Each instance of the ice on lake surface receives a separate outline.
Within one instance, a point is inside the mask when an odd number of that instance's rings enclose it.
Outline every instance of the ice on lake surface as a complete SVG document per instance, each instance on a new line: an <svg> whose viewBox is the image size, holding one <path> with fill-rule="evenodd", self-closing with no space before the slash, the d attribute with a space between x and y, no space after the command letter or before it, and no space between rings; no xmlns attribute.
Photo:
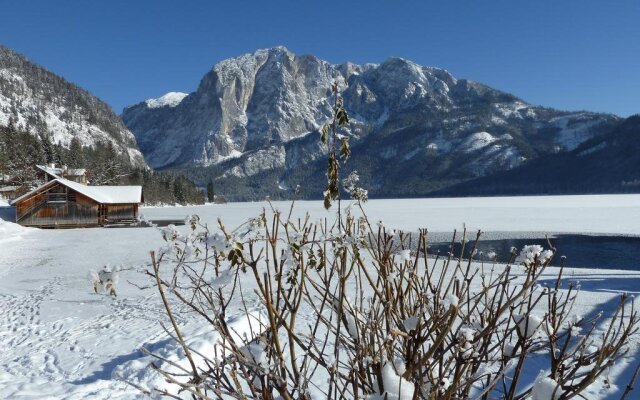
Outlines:
<svg viewBox="0 0 640 400"><path fill-rule="evenodd" d="M605 233L617 235L640 235L640 195L582 195L578 196L549 196L405 199L371 200L365 204L365 211L372 222L383 221L388 227L408 231L416 231L420 228L427 228L431 232L451 232L455 229L460 230L464 223L470 232L481 229L487 233L509 231L520 232L573 233ZM263 208L269 208L269 203L264 201L174 208L143 208L142 213L149 218L180 217L191 214L198 214L205 222L214 223L219 216L227 226L233 227L259 214ZM313 219L335 216L336 207L325 211L321 201L297 201L293 214L294 218L303 217L307 211ZM275 207L283 212L288 212L290 203L285 201L272 202ZM343 208L349 207L351 202L343 200ZM357 207L351 205L351 209L357 214Z"/></svg>
<svg viewBox="0 0 640 400"><path fill-rule="evenodd" d="M167 337L158 323L164 319L160 301L153 290L141 290L130 283L143 285L149 282L141 272L149 265L149 250L156 250L165 244L156 228L46 230L28 229L0 221L0 349L0 398L60 398L79 399L136 398L139 394L135 389L116 379L114 375L123 365L144 367L145 363L140 348L143 344L157 349L167 344ZM449 237L454 229L461 230L464 223L473 238L477 229L485 231L488 239L530 244L547 234L556 238L560 254L567 254L567 266L578 266L568 249L574 237L586 234L583 248L598 246L591 238L608 249L615 249L618 241L633 243L640 234L640 195L614 195L610 196L559 196L441 199L373 200L364 206L371 222L382 220L386 227L412 232L420 228L428 228L433 239ZM610 310L619 292L640 293L640 267L626 269L637 260L637 250L627 255L605 256L619 261L606 266L613 269L604 272L596 268L570 270L569 277L582 281L583 293L577 311L586 315L596 309ZM191 214L199 214L204 222L214 226L219 218L231 229L271 207L267 202L255 202L187 207L144 207L141 212L149 219L182 219ZM90 270L97 270L107 263L121 269L117 298L95 294L88 276ZM292 218L303 218L307 211L313 220L335 217L336 209L324 210L320 201L299 201L295 206ZM273 202L274 206L287 216L290 202ZM623 367L621 374L629 375L629 368ZM637 350L637 338L632 349ZM352 205L353 213L360 212ZM190 323L187 318L179 323Z"/></svg>
<svg viewBox="0 0 640 400"><path fill-rule="evenodd" d="M559 251L553 265L560 265L560 256L566 256L566 265L573 267L640 270L640 195L582 195L578 196L541 196L372 200L365 204L365 211L371 222L381 221L391 229L398 229L408 232L415 232L421 228L428 229L432 254L449 252L453 229L457 230L456 242L460 242L462 228L467 228L467 240L474 242L477 230L483 230L478 250L486 254L492 251L496 253L500 262L508 262L511 247L521 248L527 244L539 244L547 248L547 236ZM265 206L268 210L270 206L267 201L177 208L147 208L142 211L149 218L176 218L191 214L197 214L209 224L217 224L218 217L229 227L237 226L247 219L260 214ZM336 208L328 211L317 201L298 201L294 209L293 218L303 218L307 211L313 220L335 217ZM290 202L279 201L271 204L284 213L288 213ZM351 202L345 201L342 208L350 208L356 215L361 213ZM460 255L460 244L456 244L453 249L453 255Z"/></svg>

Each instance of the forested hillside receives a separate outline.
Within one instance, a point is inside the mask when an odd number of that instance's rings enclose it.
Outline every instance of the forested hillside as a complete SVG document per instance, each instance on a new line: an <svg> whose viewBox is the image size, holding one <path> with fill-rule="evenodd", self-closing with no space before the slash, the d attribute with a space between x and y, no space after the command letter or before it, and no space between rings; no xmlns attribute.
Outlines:
<svg viewBox="0 0 640 400"><path fill-rule="evenodd" d="M3 176L5 181L31 188L36 182L36 165L50 164L65 165L71 168L87 168L89 175L89 184L94 185L142 185L146 204L191 204L204 202L203 194L191 181L181 176L155 172L146 168L133 166L129 162L128 157L120 153L110 141L97 142L92 146L82 146L79 140L73 138L68 148L53 142L47 134L36 135L21 131L11 125L7 127L0 126L0 176Z"/></svg>

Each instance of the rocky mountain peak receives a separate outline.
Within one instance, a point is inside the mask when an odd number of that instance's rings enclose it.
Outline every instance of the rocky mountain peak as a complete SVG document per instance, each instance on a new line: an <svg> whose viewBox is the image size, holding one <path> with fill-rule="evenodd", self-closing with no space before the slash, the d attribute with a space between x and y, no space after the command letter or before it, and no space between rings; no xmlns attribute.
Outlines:
<svg viewBox="0 0 640 400"><path fill-rule="evenodd" d="M279 187L295 187L299 172L319 160L324 151L312 133L331 118L331 84L338 80L352 124L342 133L351 137L353 150L369 161L358 167L364 179L378 170L371 186L372 193L403 192L394 185L416 174L440 182L456 182L515 167L546 152L569 151L590 138L601 134L619 120L616 116L593 113L574 113L533 106L514 96L473 81L457 78L444 69L424 66L402 58L390 58L379 64L329 63L311 55L298 56L282 46L258 51L219 62L203 78L197 90L174 107L149 108L145 101L124 111L122 118L135 135L147 161L154 167L209 168L214 179L238 178L249 181L273 172ZM410 165L414 168L408 174L394 175L393 170L402 171ZM430 165L422 173L415 165Z"/></svg>

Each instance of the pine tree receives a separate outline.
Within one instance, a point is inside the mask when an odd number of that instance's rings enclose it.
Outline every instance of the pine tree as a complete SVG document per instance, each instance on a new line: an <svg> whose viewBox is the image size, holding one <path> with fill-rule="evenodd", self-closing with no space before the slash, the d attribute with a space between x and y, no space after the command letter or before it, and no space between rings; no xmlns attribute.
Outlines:
<svg viewBox="0 0 640 400"><path fill-rule="evenodd" d="M69 156L67 160L68 166L72 168L83 168L85 162L84 158L84 154L81 142L77 137L73 137L71 141L69 147L69 153L68 151Z"/></svg>
<svg viewBox="0 0 640 400"><path fill-rule="evenodd" d="M207 185L207 198L209 202L213 202L215 197L213 181L211 180L210 179Z"/></svg>
<svg viewBox="0 0 640 400"><path fill-rule="evenodd" d="M8 146L5 139L5 130L0 128L0 182L4 182L5 175L8 175L9 169L10 158L9 157Z"/></svg>
<svg viewBox="0 0 640 400"><path fill-rule="evenodd" d="M56 151L55 146L51 140L51 137L49 133L44 133L40 135L41 142L45 157L45 161L47 164L52 163L58 163L59 161L56 156Z"/></svg>

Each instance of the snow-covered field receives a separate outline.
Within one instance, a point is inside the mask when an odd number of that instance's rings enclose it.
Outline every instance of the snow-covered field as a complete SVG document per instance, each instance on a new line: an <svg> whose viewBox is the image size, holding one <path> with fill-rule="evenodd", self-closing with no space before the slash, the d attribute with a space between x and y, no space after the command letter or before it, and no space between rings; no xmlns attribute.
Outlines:
<svg viewBox="0 0 640 400"><path fill-rule="evenodd" d="M128 399L142 397L136 389L117 379L118 375L148 379L153 379L135 369L145 367L147 360L139 349L144 345L155 350L173 346L158 323L165 320L160 301L154 289L142 290L136 286L148 284L148 278L142 273L148 266L150 252L165 244L156 228L110 229L42 230L24 228L7 222L0 222L0 390L0 398ZM383 220L386 226L412 231L422 227L435 232L449 232L465 223L469 230L483 229L488 232L530 231L551 233L576 232L640 235L640 195L618 195L614 196L582 196L388 200L370 201L365 207L370 220ZM577 312L586 315L599 309L612 310L619 292L640 293L640 259L635 271L574 269L568 272L571 278L581 280L583 290ZM195 213L211 225L220 217L228 227L235 227L270 206L265 202L186 207L144 208L142 212L148 219L179 218ZM90 270L98 270L106 263L121 270L117 298L94 294L89 277ZM301 217L307 212L315 219L334 216L335 211L325 212L320 202L305 202L296 203L293 215ZM638 361L638 340L636 336L628 363L611 374L629 376ZM290 203L277 201L273 205L287 214ZM608 392L610 398L619 398L621 392ZM179 323L190 324L189 318L182 318Z"/></svg>

